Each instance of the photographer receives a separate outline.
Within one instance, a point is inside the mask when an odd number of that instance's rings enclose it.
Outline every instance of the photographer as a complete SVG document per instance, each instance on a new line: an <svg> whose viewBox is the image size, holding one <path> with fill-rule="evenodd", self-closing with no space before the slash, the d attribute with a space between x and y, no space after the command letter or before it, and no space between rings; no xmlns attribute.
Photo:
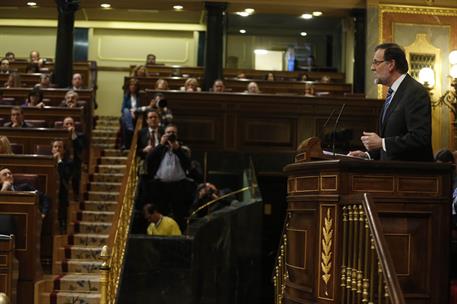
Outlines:
<svg viewBox="0 0 457 304"><path fill-rule="evenodd" d="M187 178L186 174L190 165L190 159L184 151L177 139L178 132L177 125L170 124L165 128L165 132L162 136L160 142L146 157L148 177L147 197L156 203L159 212L165 215L171 215L178 223L182 230L185 225L185 218L190 205L193 191L192 185Z"/></svg>
<svg viewBox="0 0 457 304"><path fill-rule="evenodd" d="M160 127L164 127L168 125L168 124L172 122L173 118L172 112L168 107L167 101L165 97L162 93L156 93L152 98L148 106L144 106L139 108L137 108L137 112L147 112L151 110L155 111L159 114L160 118Z"/></svg>

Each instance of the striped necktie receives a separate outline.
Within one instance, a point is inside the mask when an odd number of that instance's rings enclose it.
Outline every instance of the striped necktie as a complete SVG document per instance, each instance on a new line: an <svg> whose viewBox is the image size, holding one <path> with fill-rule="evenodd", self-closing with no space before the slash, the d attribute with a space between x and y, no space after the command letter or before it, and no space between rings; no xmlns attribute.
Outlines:
<svg viewBox="0 0 457 304"><path fill-rule="evenodd" d="M390 88L388 90L384 105L383 110L382 119L381 121L383 124L385 116L388 108L392 100L393 94L394 91Z"/></svg>

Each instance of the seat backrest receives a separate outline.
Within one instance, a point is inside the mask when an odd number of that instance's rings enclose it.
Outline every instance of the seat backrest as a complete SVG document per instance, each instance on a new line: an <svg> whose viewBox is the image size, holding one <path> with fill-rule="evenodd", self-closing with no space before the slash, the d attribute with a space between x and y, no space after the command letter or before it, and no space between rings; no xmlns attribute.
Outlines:
<svg viewBox="0 0 457 304"><path fill-rule="evenodd" d="M51 150L51 145L47 144L37 144L35 147L35 153L39 155L52 155Z"/></svg>
<svg viewBox="0 0 457 304"><path fill-rule="evenodd" d="M13 143L11 143L11 149L14 154L23 154L24 152L24 148L23 144Z"/></svg>
<svg viewBox="0 0 457 304"><path fill-rule="evenodd" d="M27 183L31 185L36 189L40 189L41 188L38 175L34 174L29 174L15 173L13 174L14 178L14 183L16 184L20 184Z"/></svg>
<svg viewBox="0 0 457 304"><path fill-rule="evenodd" d="M48 127L47 122L44 120L26 120L24 121L32 126L32 127L37 128L44 128Z"/></svg>

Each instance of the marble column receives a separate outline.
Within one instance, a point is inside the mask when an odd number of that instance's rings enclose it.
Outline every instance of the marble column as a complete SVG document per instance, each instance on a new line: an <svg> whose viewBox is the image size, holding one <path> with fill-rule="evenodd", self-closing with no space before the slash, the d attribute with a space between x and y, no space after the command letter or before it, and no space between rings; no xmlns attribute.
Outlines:
<svg viewBox="0 0 457 304"><path fill-rule="evenodd" d="M212 87L214 80L223 77L223 53L224 41L223 41L226 24L226 20L225 11L227 7L226 3L205 2L205 7L207 11L207 28L206 37L205 60L204 76L205 80L204 85L204 89L207 90Z"/></svg>
<svg viewBox="0 0 457 304"><path fill-rule="evenodd" d="M54 72L54 81L57 87L63 88L71 86L71 81L73 70L73 41L74 19L75 12L79 9L79 0L56 0L58 15L58 22L56 46Z"/></svg>
<svg viewBox="0 0 457 304"><path fill-rule="evenodd" d="M355 30L354 33L355 37L354 42L354 57L353 90L354 93L365 93L365 67L366 45L366 13L365 9L357 9L352 11L352 15L354 18L354 26Z"/></svg>

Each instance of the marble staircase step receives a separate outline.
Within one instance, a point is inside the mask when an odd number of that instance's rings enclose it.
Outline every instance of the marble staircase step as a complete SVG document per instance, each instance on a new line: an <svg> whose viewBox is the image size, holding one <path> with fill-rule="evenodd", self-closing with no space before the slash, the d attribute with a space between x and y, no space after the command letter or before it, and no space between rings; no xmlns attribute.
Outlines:
<svg viewBox="0 0 457 304"><path fill-rule="evenodd" d="M123 172L121 173L94 173L92 176L92 180L95 182L122 182L124 176Z"/></svg>
<svg viewBox="0 0 457 304"><path fill-rule="evenodd" d="M120 195L119 192L110 192L92 191L88 191L88 200L95 201L118 201L119 195Z"/></svg>
<svg viewBox="0 0 457 304"><path fill-rule="evenodd" d="M99 222L95 222L77 221L79 222L74 222L70 224L70 231L73 231L74 233L93 234L108 234L110 229L112 225L112 223Z"/></svg>
<svg viewBox="0 0 457 304"><path fill-rule="evenodd" d="M76 233L74 234L70 234L68 237L68 244L70 245L83 246L88 246L97 247L106 245L108 240L108 235L106 234L88 233Z"/></svg>
<svg viewBox="0 0 457 304"><path fill-rule="evenodd" d="M125 164L127 161L127 157L122 156L112 157L111 156L109 157L105 156L100 158L100 164L107 165L118 165Z"/></svg>
<svg viewBox="0 0 457 304"><path fill-rule="evenodd" d="M42 293L40 296L40 304L48 304L46 303L53 304L100 304L100 293L86 293L80 292L78 293L63 291L62 292L58 292L54 294L48 293Z"/></svg>
<svg viewBox="0 0 457 304"><path fill-rule="evenodd" d="M110 202L110 201L85 201L79 205L81 210L94 211L110 211L114 212L116 210L117 206L117 202L115 201Z"/></svg>
<svg viewBox="0 0 457 304"><path fill-rule="evenodd" d="M109 157L125 156L126 158L128 155L128 150L125 150L123 151L119 149L106 149L103 151L103 155Z"/></svg>
<svg viewBox="0 0 457 304"><path fill-rule="evenodd" d="M98 165L97 168L98 173L109 173L120 174L124 174L126 167L126 165Z"/></svg>
<svg viewBox="0 0 457 304"><path fill-rule="evenodd" d="M91 191L100 192L118 192L120 191L121 183L119 182L91 182L89 186L89 187Z"/></svg>
<svg viewBox="0 0 457 304"><path fill-rule="evenodd" d="M77 215L77 217L78 221L89 222L107 222L112 223L115 212L107 211L79 211Z"/></svg>

